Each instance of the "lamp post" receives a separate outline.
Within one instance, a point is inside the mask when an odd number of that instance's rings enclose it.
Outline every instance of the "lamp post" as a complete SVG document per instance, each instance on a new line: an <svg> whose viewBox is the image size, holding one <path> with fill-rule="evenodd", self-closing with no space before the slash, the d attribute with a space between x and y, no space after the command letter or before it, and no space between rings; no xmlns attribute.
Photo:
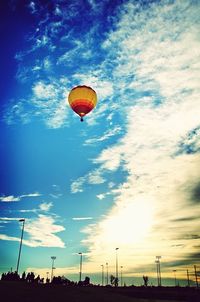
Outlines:
<svg viewBox="0 0 200 302"><path fill-rule="evenodd" d="M101 265L102 269L102 286L104 286L104 265Z"/></svg>
<svg viewBox="0 0 200 302"><path fill-rule="evenodd" d="M123 266L120 266L121 270L121 287L123 286L123 282L122 281L123 281L122 276L122 272Z"/></svg>
<svg viewBox="0 0 200 302"><path fill-rule="evenodd" d="M108 285L108 263L106 263L106 285Z"/></svg>
<svg viewBox="0 0 200 302"><path fill-rule="evenodd" d="M196 287L198 288L199 287L198 282L198 278L196 266L195 264L194 266L195 277L196 283Z"/></svg>
<svg viewBox="0 0 200 302"><path fill-rule="evenodd" d="M174 278L175 286L176 288L176 270L173 270L174 274Z"/></svg>
<svg viewBox="0 0 200 302"><path fill-rule="evenodd" d="M17 274L18 274L20 259L22 246L23 236L25 223L25 219L20 219L19 222L22 222L22 226L21 237L19 251L17 263L17 269L16 267Z"/></svg>
<svg viewBox="0 0 200 302"><path fill-rule="evenodd" d="M118 286L118 252L119 248L115 248L116 252L116 286Z"/></svg>
<svg viewBox="0 0 200 302"><path fill-rule="evenodd" d="M51 283L53 279L53 270L55 269L54 266L54 262L56 258L56 256L51 256L52 262L51 276Z"/></svg>
<svg viewBox="0 0 200 302"><path fill-rule="evenodd" d="M161 256L156 256L156 260L155 263L156 261L157 272L158 286L161 286L161 277L160 262Z"/></svg>
<svg viewBox="0 0 200 302"><path fill-rule="evenodd" d="M81 283L82 273L82 253L81 252L77 253L80 255L80 269L79 276L79 280Z"/></svg>
<svg viewBox="0 0 200 302"><path fill-rule="evenodd" d="M187 279L188 287L190 287L190 285L189 272L187 268Z"/></svg>

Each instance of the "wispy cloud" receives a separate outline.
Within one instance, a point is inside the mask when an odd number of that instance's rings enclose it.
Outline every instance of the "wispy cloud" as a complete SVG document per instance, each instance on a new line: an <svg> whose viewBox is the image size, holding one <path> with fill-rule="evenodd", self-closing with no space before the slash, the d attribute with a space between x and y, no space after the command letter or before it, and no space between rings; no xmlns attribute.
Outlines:
<svg viewBox="0 0 200 302"><path fill-rule="evenodd" d="M20 201L20 197L15 197L12 195L8 196L4 196L0 197L0 200L4 202L13 202Z"/></svg>
<svg viewBox="0 0 200 302"><path fill-rule="evenodd" d="M84 144L86 145L90 145L100 142L104 141L120 133L122 129L120 128L122 127L117 126L112 129L110 129L104 133L101 137L96 137L86 140Z"/></svg>
<svg viewBox="0 0 200 302"><path fill-rule="evenodd" d="M46 202L42 203L41 203L39 207L41 211L49 211L53 205L53 203L51 202L48 203Z"/></svg>
<svg viewBox="0 0 200 302"><path fill-rule="evenodd" d="M80 177L76 180L72 182L71 187L71 193L74 193L83 192L83 188L84 184L90 184L92 185L101 184L105 182L105 180L102 176L101 170L99 169L95 169L95 170L90 172L84 176L82 177Z"/></svg>
<svg viewBox="0 0 200 302"><path fill-rule="evenodd" d="M37 197L42 196L42 194L38 192L34 192L36 193L32 193L20 195L20 198L29 197Z"/></svg>
<svg viewBox="0 0 200 302"><path fill-rule="evenodd" d="M102 194L98 194L97 197L97 198L101 200L105 198L106 196L106 194L100 193Z"/></svg>
<svg viewBox="0 0 200 302"><path fill-rule="evenodd" d="M9 217L0 217L0 220L3 221L18 221L23 218Z"/></svg>
<svg viewBox="0 0 200 302"><path fill-rule="evenodd" d="M63 248L65 247L65 243L57 236L57 233L64 231L66 229L64 227L58 224L57 225L55 220L56 219L51 216L39 214L37 218L31 219L26 219L25 226L25 231L23 243L24 244L31 247L56 247ZM0 234L0 239L2 240L15 241L19 241L20 239L16 237L9 236L4 234ZM15 218L13 219L9 219L8 217L8 220L16 220Z"/></svg>
<svg viewBox="0 0 200 302"><path fill-rule="evenodd" d="M2 196L0 197L0 201L5 202L14 202L19 201L23 198L32 197L37 197L41 196L41 194L37 192L33 193L25 194L18 196L12 196L14 195L6 196Z"/></svg>
<svg viewBox="0 0 200 302"><path fill-rule="evenodd" d="M38 219L32 219L27 223L26 227L26 231L30 237L29 241L28 242L29 246L35 247L39 246L50 247L57 247L64 248L65 246L64 242L56 235L58 233L65 230L63 226L56 224L55 220L52 216L42 215L38 215Z"/></svg>
<svg viewBox="0 0 200 302"><path fill-rule="evenodd" d="M51 208L53 205L53 203L52 202L46 203L48 202L44 202L40 204L38 208L30 209L26 209L18 210L22 213L31 213L44 212L48 212Z"/></svg>
<svg viewBox="0 0 200 302"><path fill-rule="evenodd" d="M73 217L72 220L77 221L90 220L94 219L92 218L94 217Z"/></svg>

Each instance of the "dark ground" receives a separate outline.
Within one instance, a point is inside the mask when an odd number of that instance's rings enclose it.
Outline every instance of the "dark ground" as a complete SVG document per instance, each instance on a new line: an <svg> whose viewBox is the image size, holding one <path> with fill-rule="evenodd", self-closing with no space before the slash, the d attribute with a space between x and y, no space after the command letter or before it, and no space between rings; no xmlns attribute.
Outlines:
<svg viewBox="0 0 200 302"><path fill-rule="evenodd" d="M17 301L26 302L65 302L175 302L179 301L196 302L200 302L200 289L192 288L168 288L164 287L160 288L154 287L155 288L131 287L120 288L104 287L68 287L61 285L29 284L21 282L12 282L0 281L0 297L1 301L11 302L19 302Z"/></svg>

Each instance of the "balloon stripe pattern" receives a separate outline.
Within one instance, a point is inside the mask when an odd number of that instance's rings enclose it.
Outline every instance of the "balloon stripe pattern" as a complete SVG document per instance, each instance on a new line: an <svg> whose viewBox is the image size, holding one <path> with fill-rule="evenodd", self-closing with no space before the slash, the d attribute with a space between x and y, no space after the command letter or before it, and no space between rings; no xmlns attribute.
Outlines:
<svg viewBox="0 0 200 302"><path fill-rule="evenodd" d="M96 93L91 87L85 86L75 86L70 92L68 98L69 103L73 111L78 114L81 118L81 121L83 121L83 116L84 116L90 112L96 106L97 102L97 97Z"/></svg>

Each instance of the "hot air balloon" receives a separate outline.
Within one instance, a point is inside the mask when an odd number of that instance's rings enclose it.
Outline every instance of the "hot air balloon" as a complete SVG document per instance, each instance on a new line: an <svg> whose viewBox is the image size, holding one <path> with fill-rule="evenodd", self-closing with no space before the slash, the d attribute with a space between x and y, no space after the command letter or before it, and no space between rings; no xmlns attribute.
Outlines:
<svg viewBox="0 0 200 302"><path fill-rule="evenodd" d="M96 106L97 100L97 96L95 91L90 87L84 85L82 86L77 86L72 89L69 94L68 99L70 105L73 111L75 112L79 115L81 119L79 120L83 121L83 117L87 114Z"/></svg>

